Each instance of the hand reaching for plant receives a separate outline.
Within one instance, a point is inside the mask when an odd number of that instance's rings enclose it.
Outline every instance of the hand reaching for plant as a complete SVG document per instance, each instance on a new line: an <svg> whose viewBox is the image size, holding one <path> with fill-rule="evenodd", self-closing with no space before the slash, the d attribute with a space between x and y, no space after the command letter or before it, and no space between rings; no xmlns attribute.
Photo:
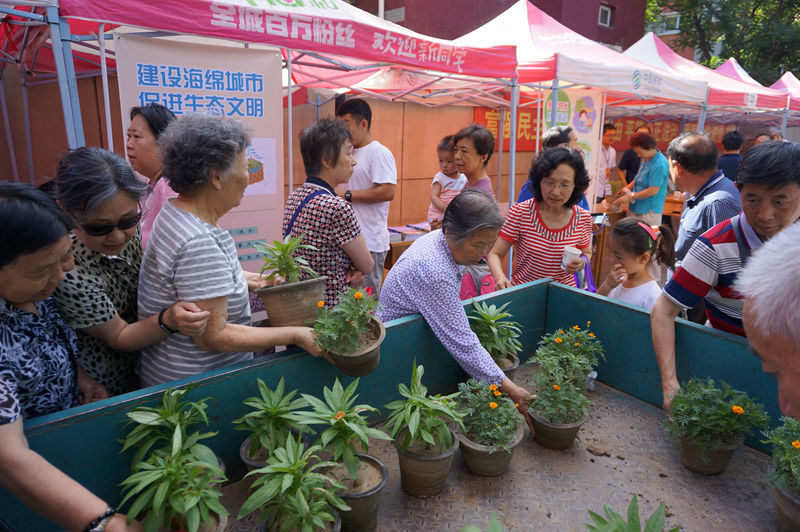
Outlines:
<svg viewBox="0 0 800 532"><path fill-rule="evenodd" d="M523 388L513 383L510 379L506 377L500 386L502 391L508 395L514 402L518 410L523 416L532 434L536 433L527 410L527 406L530 401L536 397Z"/></svg>
<svg viewBox="0 0 800 532"><path fill-rule="evenodd" d="M180 301L172 306L165 315L165 323L172 328L187 336L192 337L200 336L205 332L211 312L203 310L193 302L186 302Z"/></svg>
<svg viewBox="0 0 800 532"><path fill-rule="evenodd" d="M113 517L105 528L106 532L141 532L144 530L143 526L139 521L133 520L130 524L126 524L126 520L125 515L117 513Z"/></svg>
<svg viewBox="0 0 800 532"><path fill-rule="evenodd" d="M662 393L663 409L669 413L671 410L672 403L674 395L680 390L680 386L676 378L671 378L673 379L668 380L662 384Z"/></svg>

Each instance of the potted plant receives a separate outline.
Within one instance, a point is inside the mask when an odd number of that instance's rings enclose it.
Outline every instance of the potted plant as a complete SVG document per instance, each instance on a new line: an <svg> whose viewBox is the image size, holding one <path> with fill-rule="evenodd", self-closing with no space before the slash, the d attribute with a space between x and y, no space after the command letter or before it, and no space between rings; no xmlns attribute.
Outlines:
<svg viewBox="0 0 800 532"><path fill-rule="evenodd" d="M327 277L318 277L305 258L296 255L299 250L317 251L316 247L308 244L301 244L304 234L293 238L288 235L281 241L275 240L270 247L267 243L253 245L254 249L263 253L263 263L260 273L270 272L266 277L269 281L279 276L285 280L283 284L261 288L256 291L264 304L271 326L306 326L314 319L317 302L324 298L325 281ZM304 280L300 277L311 277Z"/></svg>
<svg viewBox="0 0 800 532"><path fill-rule="evenodd" d="M565 381L561 384L553 383L544 375L539 376L539 389L536 397L529 402L529 412L535 432L534 436L537 442L547 448L561 450L571 447L582 425L588 416L588 408L592 403L584 394L583 390L569 381Z"/></svg>
<svg viewBox="0 0 800 532"><path fill-rule="evenodd" d="M295 418L303 424L325 426L318 439L326 450L332 450L335 465L327 475L344 485L344 489L339 495L351 509L340 513L344 530L356 532L369 532L376 528L381 493L388 479L388 471L384 463L376 457L368 454L369 438L392 439L385 432L368 426L365 414L379 411L366 404L356 405L358 378L344 388L337 378L331 389L325 387L323 393L324 400L303 393L302 397L312 409L296 413ZM355 444L360 444L362 453L357 452Z"/></svg>
<svg viewBox="0 0 800 532"><path fill-rule="evenodd" d="M486 476L496 476L502 474L508 469L513 452L522 439L524 432L522 420L516 409L514 402L503 394L496 385L472 379L459 384L458 408L465 414L463 418L464 432L457 432L461 454L467 467L475 473Z"/></svg>
<svg viewBox="0 0 800 532"><path fill-rule="evenodd" d="M478 337L481 344L489 353L501 369L511 378L515 369L519 366L519 359L517 355L521 350L522 346L518 339L521 333L519 324L509 319L513 316L505 310L510 302L498 307L481 302L472 300L473 312L468 315L471 329Z"/></svg>
<svg viewBox="0 0 800 532"><path fill-rule="evenodd" d="M343 488L342 484L317 471L335 466L334 462L320 461L318 454L322 449L319 445L313 445L306 449L301 439L288 434L284 446L276 447L268 459L265 467L249 472L247 476L257 476L251 487L252 494L244 501L238 516L240 519L259 509L264 522L260 528L264 532L298 530L303 532L326 529L328 524L333 524L332 528L335 532L341 529L341 523L334 509L345 510L350 508L337 495L337 491Z"/></svg>
<svg viewBox="0 0 800 532"><path fill-rule="evenodd" d="M647 519L644 529L641 528L641 522L639 516L638 500L635 493L627 509L627 521L618 513L608 505L604 505L605 518L590 510L588 511L592 520L594 525L586 524L587 529L593 532L662 532L664 526L666 511L666 505L662 502L653 514ZM679 532L682 527L677 526L670 529L668 532Z"/></svg>
<svg viewBox="0 0 800 532"><path fill-rule="evenodd" d="M587 376L597 364L600 359L605 359L604 351L601 343L594 333L589 330L591 322L587 322L586 328L581 328L578 324L565 329L558 329L552 333L545 335L540 339L537 350L530 360L539 364L539 372L549 384L561 384L570 383L582 386Z"/></svg>
<svg viewBox="0 0 800 532"><path fill-rule="evenodd" d="M402 488L413 497L430 497L440 493L446 482L458 441L449 426L451 422L463 431L464 427L462 421L464 414L458 411L454 400L458 393L449 396L429 395L421 381L425 367L414 364L410 387L403 384L398 385L399 392L404 398L385 405L390 411L386 424L394 441L399 460Z"/></svg>
<svg viewBox="0 0 800 532"><path fill-rule="evenodd" d="M733 389L724 381L719 388L711 378L701 379L694 378L685 383L673 398L671 413L663 424L669 434L679 442L681 463L690 470L707 475L719 474L723 471L736 449L743 443L745 434L751 434L753 427L765 427L770 420L762 405L753 402L746 393Z"/></svg>
<svg viewBox="0 0 800 532"><path fill-rule="evenodd" d="M774 488L773 492L778 522L778 528L780 532L792 531L800 529L800 423L795 419L783 416L781 420L781 425L769 431L763 433L765 439L761 441L772 445L772 458L770 464L770 474L768 481Z"/></svg>
<svg viewBox="0 0 800 532"><path fill-rule="evenodd" d="M197 431L189 432L187 428L203 420L207 425L208 421L205 411L207 398L193 403L180 401L187 390L170 390L163 394L159 408L139 407L128 413L128 417L136 424L124 441L123 450L136 446L131 475L122 482L124 496L121 506L132 500L128 515L129 523L134 517L143 516L145 530L149 532L163 529L174 530L185 529L190 532L224 530L227 523L227 511L220 502L221 492L217 487L227 480L215 453L199 441L214 436L216 432L201 433Z"/></svg>
<svg viewBox="0 0 800 532"><path fill-rule="evenodd" d="M290 431L294 433L314 433L312 429L295 419L292 414L307 406L306 401L301 398L293 399L297 392L296 389L284 394L285 386L284 380L282 377L274 390L270 389L261 379L257 380L259 391L259 396L249 397L242 402L253 409L233 423L238 423L235 429L249 431L249 435L241 444L239 453L242 460L250 470L266 466L266 459L272 452L276 446L285 441L286 436Z"/></svg>
<svg viewBox="0 0 800 532"><path fill-rule="evenodd" d="M347 376L359 377L370 373L378 366L380 359L380 346L385 336L385 326L375 315L379 307L378 303L372 294L372 288L356 288L350 287L339 297L339 304L333 308L326 308L323 301L318 302L319 311L313 326L316 345L327 350L339 370Z"/></svg>

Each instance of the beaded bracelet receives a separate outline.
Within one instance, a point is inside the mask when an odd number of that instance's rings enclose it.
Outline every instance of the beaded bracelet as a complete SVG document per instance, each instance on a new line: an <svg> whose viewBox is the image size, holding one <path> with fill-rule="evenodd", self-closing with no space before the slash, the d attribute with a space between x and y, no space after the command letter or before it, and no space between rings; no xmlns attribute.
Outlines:
<svg viewBox="0 0 800 532"><path fill-rule="evenodd" d="M95 519L90 522L84 530L84 532L104 532L108 523L113 515L117 513L116 509L112 507L108 507L106 511Z"/></svg>

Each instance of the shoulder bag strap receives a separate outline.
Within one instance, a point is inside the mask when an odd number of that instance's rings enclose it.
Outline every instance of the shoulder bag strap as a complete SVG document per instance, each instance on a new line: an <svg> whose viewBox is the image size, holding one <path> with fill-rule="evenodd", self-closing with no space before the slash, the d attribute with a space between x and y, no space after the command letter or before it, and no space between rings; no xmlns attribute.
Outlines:
<svg viewBox="0 0 800 532"><path fill-rule="evenodd" d="M288 224L284 237L290 233L293 226L297 217L302 210L305 205L312 199L317 196L323 194L328 193L328 191L323 189L317 189L309 194L303 199L295 210Z"/></svg>
<svg viewBox="0 0 800 532"><path fill-rule="evenodd" d="M741 230L740 219L740 215L736 215L731 219L731 223L736 239L742 267L743 267L749 258L751 253L750 249L746 243Z"/></svg>

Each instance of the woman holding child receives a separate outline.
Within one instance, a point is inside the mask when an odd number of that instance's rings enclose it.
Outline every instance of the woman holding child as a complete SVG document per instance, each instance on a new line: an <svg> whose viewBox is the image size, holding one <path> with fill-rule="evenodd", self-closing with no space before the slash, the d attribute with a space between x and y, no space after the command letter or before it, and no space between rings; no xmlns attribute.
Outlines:
<svg viewBox="0 0 800 532"><path fill-rule="evenodd" d="M528 186L533 192L533 198L511 206L497 240L488 256L489 267L498 289L548 277L569 286L576 286L575 273L583 269L591 257L591 214L577 206L589 184L589 180L581 153L561 146L544 150L533 162L530 169ZM503 270L502 262L512 245L515 245L515 259L511 282L506 276ZM583 256L562 264L564 251L567 246L578 248Z"/></svg>

